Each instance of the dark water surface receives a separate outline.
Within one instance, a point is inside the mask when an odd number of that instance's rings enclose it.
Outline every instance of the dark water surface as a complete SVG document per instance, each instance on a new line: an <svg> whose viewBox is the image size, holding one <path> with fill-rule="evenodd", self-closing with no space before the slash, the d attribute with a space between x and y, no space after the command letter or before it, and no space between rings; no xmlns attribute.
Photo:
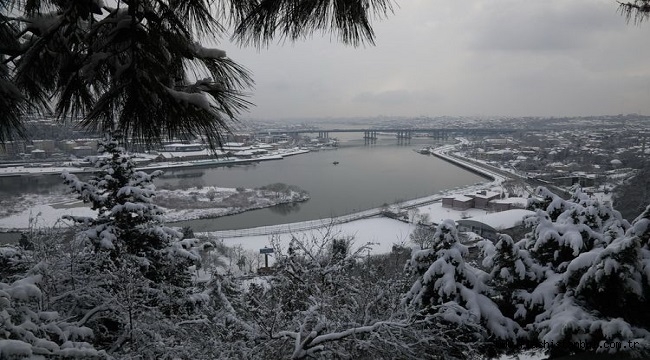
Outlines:
<svg viewBox="0 0 650 360"><path fill-rule="evenodd" d="M187 177L179 179L160 179L158 186L179 184L228 187L258 187L277 182L295 185L309 192L311 199L298 205L272 207L214 219L204 219L181 222L174 225L190 226L196 231L209 231L247 228L317 219L340 215L381 206L386 203L391 203L435 194L441 191L474 184L485 179L434 157L417 153L413 150L434 143L429 139L413 139L408 145L398 145L395 138L379 139L377 145L364 145L363 140L343 142L338 150L328 150L290 157L277 161L262 162L255 165L222 168L202 169L203 174L199 177Z"/></svg>
<svg viewBox="0 0 650 360"><path fill-rule="evenodd" d="M413 150L430 145L441 145L432 139L414 138L409 143L400 145L394 137L380 138L374 145L365 145L359 134L341 134L350 138L342 139L338 150L326 150L288 157L281 160L261 162L256 164L230 167L206 168L169 171L162 178L155 180L158 187L174 187L209 186L254 188L278 182L295 185L309 192L311 199L299 204L255 210L221 218L186 221L172 224L178 226L190 226L196 231L209 231L246 228L326 218L364 210L396 202L435 194L442 191L474 184L485 179L432 156L422 155ZM25 178L0 178L0 197L24 192L45 194L64 190L60 176L44 176ZM0 234L0 241L16 241L7 234Z"/></svg>

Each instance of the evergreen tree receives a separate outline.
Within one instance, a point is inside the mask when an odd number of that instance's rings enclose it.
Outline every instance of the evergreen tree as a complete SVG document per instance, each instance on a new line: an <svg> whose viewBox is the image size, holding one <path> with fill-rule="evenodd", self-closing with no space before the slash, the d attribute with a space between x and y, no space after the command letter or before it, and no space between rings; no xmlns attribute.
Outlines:
<svg viewBox="0 0 650 360"><path fill-rule="evenodd" d="M458 234L455 224L452 220L445 220L438 226L430 249L415 251L407 267L410 271L418 275L417 280L404 298L404 302L427 314L438 314L447 322L455 324L461 328L470 324L477 324L484 328L486 333L482 339L485 343L485 352L491 347L488 341L510 341L515 344L520 335L521 329L515 322L504 316L497 306L490 298L494 291L485 284L488 274L468 264L464 259L468 252L467 247L461 244L458 239Z"/></svg>
<svg viewBox="0 0 650 360"><path fill-rule="evenodd" d="M87 228L82 234L91 242L96 251L105 251L109 253L112 261L118 264L130 256L143 269L143 273L148 279L157 282L163 279L171 283L182 284L187 282L188 278L186 271L177 271L169 261L180 261L178 265L180 269L186 268L198 259L198 255L184 250L183 244L178 241L182 239L182 233L163 225L163 211L152 201L155 194L155 187L152 182L154 178L160 175L162 171L156 171L150 174L135 170L135 164L119 145L117 140L103 141L99 146L99 152L105 155L92 158L93 165L97 170L88 182L80 181L74 174L63 173L65 183L78 194L80 200L90 204L92 209L97 211L97 217L67 217ZM171 257L178 254L182 256Z"/></svg>
<svg viewBox="0 0 650 360"><path fill-rule="evenodd" d="M563 279L566 287L574 292L577 302L599 317L588 328L580 329L587 335L582 337L588 346L593 349L599 349L602 341L625 341L630 340L639 341L639 345L625 351L647 353L650 349L650 317L646 310L650 303L650 277L647 272L650 264L650 250L648 246L650 217L650 206L633 223L626 233L618 236L603 248L596 249L582 255L571 263Z"/></svg>
<svg viewBox="0 0 650 360"><path fill-rule="evenodd" d="M643 261L643 251L634 229L642 229L635 224L631 227L621 216L619 212L592 199L577 189L570 200L563 200L541 187L538 191L541 199L533 199L530 204L537 209L537 214L526 221L534 227L526 238L514 244L504 236L484 262L491 270L491 281L494 286L502 285L512 294L504 297L510 299L498 305L510 316L512 310L516 310L513 316L530 334L526 346L539 346L544 348L553 356L589 351L644 351L641 344L634 349L609 349L601 346L606 342L631 340L647 344L647 324L642 316L631 317L632 313L646 305L642 265Z"/></svg>
<svg viewBox="0 0 650 360"><path fill-rule="evenodd" d="M273 0L190 0L136 0L109 2L98 0L27 1L17 0L0 0L0 142L22 131L20 118L30 106L47 111L50 99L55 99L55 112L62 119L81 119L84 128L101 132L117 131L126 138L149 145L156 144L166 137L204 136L211 146L219 144L221 137L238 114L249 106L245 92L253 83L245 69L227 57L225 51L200 45L199 39L217 39L227 35L227 29L234 29L232 37L241 44L262 46L277 37L296 40L317 31L330 31L345 43L356 45L375 40L369 19L374 15L383 16L391 10L391 0L315 1Z"/></svg>
<svg viewBox="0 0 650 360"><path fill-rule="evenodd" d="M619 2L619 10L628 20L632 20L636 23L640 23L646 20L650 15L650 0L634 0L630 1Z"/></svg>
<svg viewBox="0 0 650 360"><path fill-rule="evenodd" d="M570 200L564 200L541 186L536 192L541 199L532 199L529 204L530 209L537 211L537 215L528 219L528 224L533 226L533 231L527 235L524 246L533 256L538 263L543 266L549 266L554 272L564 272L568 263L582 253L597 248L605 246L607 241L611 241L611 237L603 237L604 228L616 232L613 227L619 226L623 229L630 224L621 217L620 213L609 207L604 206L597 201L590 199L578 187L575 191Z"/></svg>
<svg viewBox="0 0 650 360"><path fill-rule="evenodd" d="M92 322L101 336L100 344L112 354L139 354L146 357L159 357L165 354L176 354L187 357L187 346L173 342L173 338L186 329L176 327L175 323L187 320L199 315L196 310L210 298L194 287L191 270L200 260L198 239L183 239L180 232L163 225L162 212L152 201L156 190L151 180L160 173L149 174L135 170L134 164L115 140L100 143L100 152L105 152L105 156L99 156L92 160L97 170L87 182L81 181L73 174L63 174L66 184L97 212L97 217L69 217L82 227L76 237L89 245L86 257L95 263L87 268L90 275L88 286L93 288L84 304L85 311L80 314L85 317L89 314L100 313Z"/></svg>
<svg viewBox="0 0 650 360"><path fill-rule="evenodd" d="M7 58L19 52L22 44L18 41L19 35L19 31L15 24L11 23L3 10L6 5L3 1L0 1L0 110L0 145L11 139L16 135L22 137L26 136L25 129L20 118L30 109L27 100L21 92L12 82L12 69L7 62Z"/></svg>
<svg viewBox="0 0 650 360"><path fill-rule="evenodd" d="M495 296L492 298L506 317L516 320L523 328L534 320L535 311L528 311L526 301L526 295L533 290L544 276L543 268L537 265L528 252L520 248L521 243L515 243L509 235L500 234L494 247L490 241L484 241L483 246L484 258L482 264L489 272L489 285L493 288Z"/></svg>

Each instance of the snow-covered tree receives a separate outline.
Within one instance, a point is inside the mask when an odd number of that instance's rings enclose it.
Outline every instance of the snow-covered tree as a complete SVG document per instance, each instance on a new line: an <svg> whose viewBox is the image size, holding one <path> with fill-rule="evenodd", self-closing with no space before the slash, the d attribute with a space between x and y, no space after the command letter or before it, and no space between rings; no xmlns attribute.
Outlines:
<svg viewBox="0 0 650 360"><path fill-rule="evenodd" d="M80 228L73 240L85 245L83 269L87 275L82 292L86 297L76 304L78 316L88 317L100 337L101 346L113 354L139 354L146 357L158 357L165 353L185 356L187 349L172 340L182 328L178 328L173 324L198 316L195 310L200 306L207 303L208 296L194 288L191 269L201 259L198 251L199 239L182 239L182 233L163 225L162 212L152 201L156 190L152 182L157 173L151 175L135 170L134 164L115 140L102 142L99 151L107 153L92 160L97 170L88 181L81 181L73 174L64 174L65 181L82 200L90 204L97 213L96 217L70 217Z"/></svg>
<svg viewBox="0 0 650 360"><path fill-rule="evenodd" d="M553 356L589 351L628 351L642 353L647 347L648 324L640 309L647 305L647 286L644 279L644 254L638 231L644 228L636 223L631 227L618 212L577 190L569 200L564 200L541 187L538 191L539 199L533 199L529 202L538 213L526 220L533 230L522 240L515 243L503 235L495 247L491 248L483 263L490 271L492 286L500 287L509 294L499 297L499 307L527 330L529 335L521 344L543 347ZM637 341L637 347L613 349L602 346L607 342Z"/></svg>
<svg viewBox="0 0 650 360"><path fill-rule="evenodd" d="M21 130L20 118L31 105L47 110L50 99L55 99L55 111L60 118L82 119L83 127L101 132L116 131L133 141L154 144L169 136L204 136L212 146L219 143L230 122L249 105L244 92L253 84L247 70L233 62L222 49L203 47L200 40L224 38L231 30L233 39L243 45L263 46L277 37L296 41L316 31L330 31L345 43L356 45L375 40L370 22L373 15L382 16L391 11L392 2L388 0L319 1L269 0L250 1L246 0L136 0L107 2L100 0L27 1L17 0L0 0L0 142Z"/></svg>
<svg viewBox="0 0 650 360"><path fill-rule="evenodd" d="M464 260L468 253L468 248L459 242L457 229L453 220L445 220L437 228L430 249L415 251L406 267L411 271L419 276L405 297L403 301L426 314L438 314L446 321L461 327L470 324L478 325L484 328L484 335L479 334L485 342L485 349L490 349L489 341L510 341L514 344L519 336L521 329L517 323L503 315L497 305L490 297L494 292L485 282L489 275L471 265Z"/></svg>
<svg viewBox="0 0 650 360"><path fill-rule="evenodd" d="M570 331L564 330L564 337L574 339L579 338L583 343L582 348L602 351L602 343L617 341L636 341L637 345L616 350L648 355L650 350L650 317L645 309L650 305L650 277L648 273L650 262L650 250L648 246L650 217L650 207L633 222L625 234L620 234L620 229L613 230L608 229L604 236L618 235L605 246L582 254L570 263L562 279L562 285L566 290L564 304L566 309L570 304L574 309L578 304L585 314L577 315L572 311L570 316L563 314L554 316L565 321L554 321L553 313L548 319L549 333L553 334L560 327L566 327L567 323L571 324Z"/></svg>
<svg viewBox="0 0 650 360"><path fill-rule="evenodd" d="M147 277L154 282L164 279L169 282L184 283L188 278L187 271L175 271L173 262L178 261L178 265L182 270L199 258L197 254L186 251L184 244L178 241L182 238L182 233L163 225L163 211L152 202L155 195L155 187L151 181L162 173L158 170L150 174L135 170L135 164L119 145L116 140L102 142L99 146L99 152L105 155L92 158L93 165L97 170L88 182L80 181L75 174L63 173L65 183L86 203L97 212L97 217L67 217L87 228L80 235L86 237L96 250L108 252L113 262L120 263L130 256L140 266Z"/></svg>
<svg viewBox="0 0 650 360"><path fill-rule="evenodd" d="M564 200L545 188L541 187L537 189L537 194L541 199L532 198L529 202L529 207L537 211L537 215L528 219L528 225L533 226L533 232L529 233L524 247L532 253L535 259L544 266L550 266L553 271L563 272L570 261L574 259L580 254L596 248L605 246L607 241L611 241L611 236L602 236L605 230L612 232L622 231L630 224L621 217L619 212L590 198L578 188L574 193L570 200Z"/></svg>
<svg viewBox="0 0 650 360"><path fill-rule="evenodd" d="M519 243L515 243L509 235L500 234L495 245L487 240L482 243L484 256L482 263L483 267L489 271L489 284L496 295L493 299L505 316L509 317L524 326L534 320L530 316L536 312L527 310L525 299L525 294L533 290L544 276L543 268L537 265L526 250L521 249Z"/></svg>
<svg viewBox="0 0 650 360"><path fill-rule="evenodd" d="M98 351L92 344L94 335L92 330L84 325L83 321L71 322L56 311L48 311L42 309L43 294L39 286L43 279L41 275L28 275L10 283L0 282L0 358L5 359L42 359L49 358L72 359L104 359L108 358L106 351Z"/></svg>

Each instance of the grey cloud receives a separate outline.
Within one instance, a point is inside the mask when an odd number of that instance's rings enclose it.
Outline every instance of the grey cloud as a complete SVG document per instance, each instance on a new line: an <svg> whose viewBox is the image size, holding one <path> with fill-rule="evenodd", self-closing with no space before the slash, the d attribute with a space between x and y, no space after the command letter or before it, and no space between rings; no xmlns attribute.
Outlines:
<svg viewBox="0 0 650 360"><path fill-rule="evenodd" d="M553 2L541 2L531 6L529 2L514 2L508 7L500 6L486 12L474 26L475 35L469 46L481 50L517 51L563 51L586 47L593 41L598 39L599 34L626 26L620 17L615 12L616 6L604 6L598 3L586 4L580 1L567 1L562 5L553 6Z"/></svg>
<svg viewBox="0 0 650 360"><path fill-rule="evenodd" d="M385 105L402 105L411 103L415 103L423 101L428 101L433 102L438 100L438 96L427 92L419 91L411 91L403 89L395 90L375 92L363 92L356 95L351 99L355 102L370 103Z"/></svg>

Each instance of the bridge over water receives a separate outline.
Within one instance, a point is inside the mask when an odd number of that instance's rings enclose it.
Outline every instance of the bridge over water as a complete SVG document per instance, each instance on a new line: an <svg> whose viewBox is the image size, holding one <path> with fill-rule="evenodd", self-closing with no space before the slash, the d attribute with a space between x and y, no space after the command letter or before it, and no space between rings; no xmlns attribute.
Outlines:
<svg viewBox="0 0 650 360"><path fill-rule="evenodd" d="M508 128L396 128L372 128L350 129L307 129L285 130L271 130L259 132L259 135L276 135L297 136L303 134L317 134L320 139L328 139L331 133L363 133L363 139L377 140L377 134L386 134L384 133L396 134L397 139L409 139L413 137L413 134L422 134L432 138L443 139L453 136L477 136L498 135L514 133L519 130Z"/></svg>

